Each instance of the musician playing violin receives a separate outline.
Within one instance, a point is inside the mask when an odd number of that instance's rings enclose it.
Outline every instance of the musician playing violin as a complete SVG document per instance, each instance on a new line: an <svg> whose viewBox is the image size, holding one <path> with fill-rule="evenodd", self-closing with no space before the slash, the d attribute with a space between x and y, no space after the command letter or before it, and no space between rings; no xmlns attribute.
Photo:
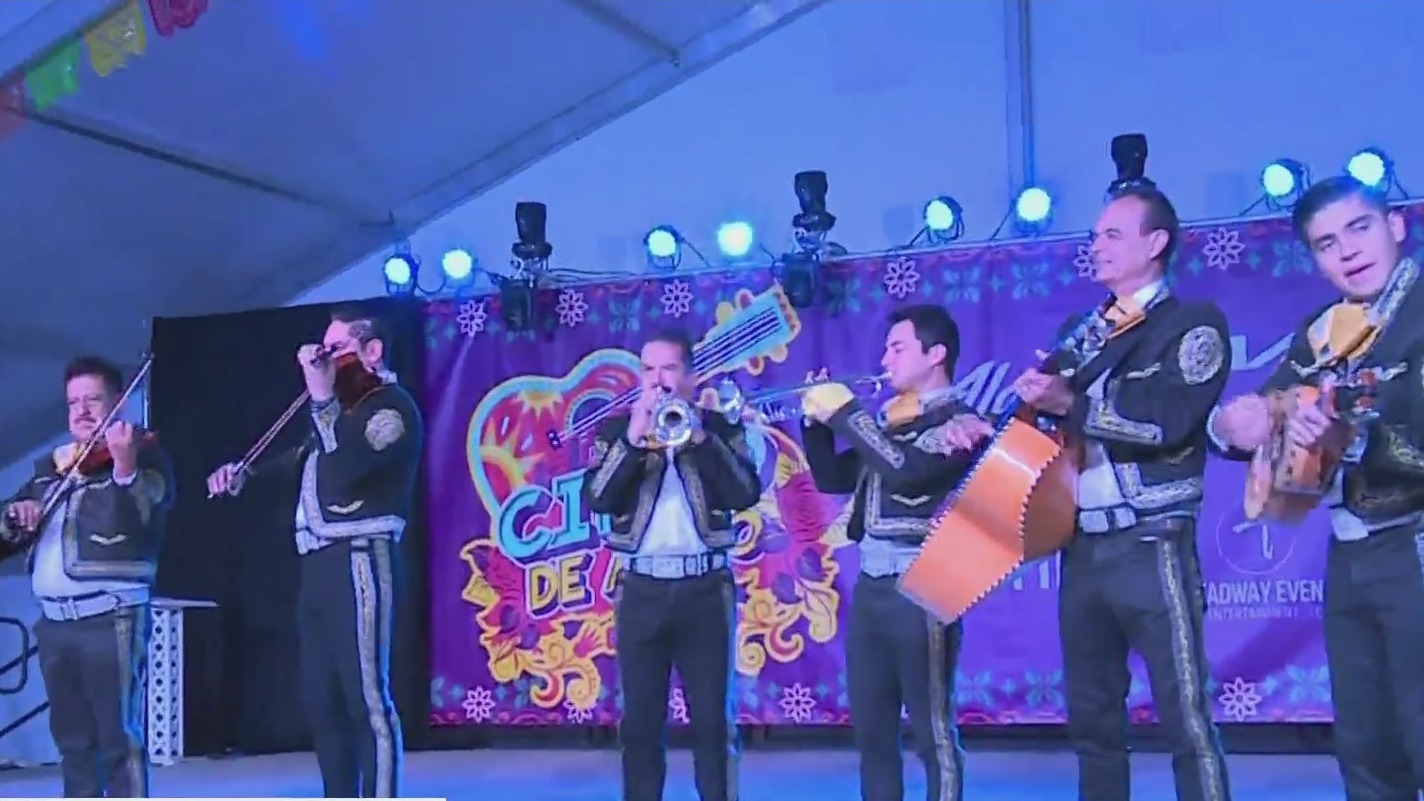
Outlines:
<svg viewBox="0 0 1424 801"><path fill-rule="evenodd" d="M947 440L951 417L964 415L953 435L968 444L967 432L983 432L988 428L953 397L951 383L960 347L958 327L946 309L935 305L911 305L892 313L882 363L898 396L883 408L882 420L862 406L843 384L821 385L805 392L803 405L811 420L804 429L803 440L814 483L820 492L854 495L848 537L859 544L860 570L853 593L845 641L849 698L854 738L860 759L861 798L865 801L902 801L904 788L900 733L902 705L909 713L915 752L925 767L928 799L962 799L964 755L958 741L954 703L954 677L962 635L961 621L945 627L897 590L897 580L906 572L930 530L934 514L963 476L972 455ZM837 452L836 434L852 447Z"/></svg>
<svg viewBox="0 0 1424 801"><path fill-rule="evenodd" d="M1388 206L1383 196L1346 175L1312 185L1294 207L1292 222L1296 235L1310 250L1321 273L1340 291L1343 298L1309 314L1294 336L1286 356L1259 392L1231 400L1212 420L1211 434L1226 457L1245 461L1273 435L1266 396L1295 387L1334 381L1340 386L1374 384L1376 418L1350 424L1344 463L1324 497L1333 528L1326 561L1324 630L1335 715L1335 747L1348 801L1398 801L1417 798L1424 785L1424 504L1424 294L1417 265L1400 251L1408 230L1404 215ZM1302 404L1285 426L1289 441L1302 448L1316 448L1346 416L1341 409Z"/></svg>
<svg viewBox="0 0 1424 801"><path fill-rule="evenodd" d="M312 433L303 445L267 458L243 473L235 463L222 466L208 478L208 490L215 495L239 492L248 476L298 479L301 487L293 525L301 566L298 606L299 662L305 703L326 797L395 797L402 749L400 724L389 690L388 666L393 616L396 547L407 524L423 442L423 421L417 405L385 364L388 334L378 318L357 306L335 308L322 345L303 345L296 354L311 400Z"/></svg>
<svg viewBox="0 0 1424 801"><path fill-rule="evenodd" d="M1178 300L1165 285L1165 272L1178 242L1178 218L1170 201L1148 180L1118 182L1093 231L1091 249L1097 280L1111 292L1111 299L1089 317L1074 315L1060 330L1061 337L1084 326L1095 332L1074 345L1061 371L1029 369L1013 385L1023 400L1083 446L1076 532L1062 556L1059 613L1069 737L1079 763L1079 798L1094 801L1128 801L1129 759L1127 741L1128 652L1134 648L1146 661L1155 708L1172 748L1177 798L1218 801L1229 798L1227 771L1212 715L1202 629L1205 606L1195 535L1208 447L1204 423L1223 391L1230 368L1226 319L1216 304Z"/></svg>
<svg viewBox="0 0 1424 801"><path fill-rule="evenodd" d="M35 626L40 667L48 697L50 730L60 755L63 794L67 797L146 797L148 793L145 686L150 617L149 602L173 488L169 460L148 433L125 421L114 421L102 430L124 388L119 368L95 356L72 360L64 372L70 441L35 463L33 476L6 502L0 520L0 558L27 551L31 583L43 614ZM97 438L70 488L49 504L50 514L43 515L47 495L56 492L87 443Z"/></svg>

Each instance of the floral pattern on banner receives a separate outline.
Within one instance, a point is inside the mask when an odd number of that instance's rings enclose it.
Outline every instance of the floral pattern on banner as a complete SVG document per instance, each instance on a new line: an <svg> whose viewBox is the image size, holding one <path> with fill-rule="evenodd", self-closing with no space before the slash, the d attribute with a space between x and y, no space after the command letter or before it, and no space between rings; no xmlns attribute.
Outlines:
<svg viewBox="0 0 1424 801"><path fill-rule="evenodd" d="M590 450L583 416L637 384L637 350L649 330L681 324L711 348L726 344L716 333L751 317L781 321L731 375L746 391L799 384L809 371L845 375L875 372L885 315L905 303L939 303L951 308L964 335L956 385L967 401L989 409L1064 319L1101 302L1084 240L1006 242L826 263L817 306L792 309L766 270L631 280L540 292L532 331L509 331L496 297L431 302L425 314L432 617L432 724L611 725L621 714L613 620L615 569L598 536L607 522L583 508L576 489ZM739 540L732 554L738 603L733 695L741 724L847 724L849 717L842 642L857 556L847 539L848 499L816 492L795 424L750 427L749 443L764 485L759 504L735 517ZM1209 606L1206 624L1215 715L1228 722L1309 722L1330 720L1329 678L1320 638L1321 582L1326 521L1315 517L1293 530L1247 523L1240 511L1242 466L1213 461L1198 536ZM1231 394L1250 389L1272 368L1281 340L1331 294L1282 219L1184 229L1171 281L1179 295L1218 301L1234 328ZM1056 627L1057 564L1046 560L1022 569L971 613L953 693L962 723L1050 723L1064 720L1064 690ZM1155 719L1145 670L1134 663L1128 708L1135 722ZM685 722L690 710L676 680L668 704L669 722ZM1411 251L1424 258L1420 208L1408 207Z"/></svg>

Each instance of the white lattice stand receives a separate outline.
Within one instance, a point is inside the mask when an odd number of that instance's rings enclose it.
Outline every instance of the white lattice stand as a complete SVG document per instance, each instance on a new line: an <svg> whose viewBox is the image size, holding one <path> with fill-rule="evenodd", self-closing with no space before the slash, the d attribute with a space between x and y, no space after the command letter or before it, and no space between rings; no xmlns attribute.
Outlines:
<svg viewBox="0 0 1424 801"><path fill-rule="evenodd" d="M217 607L212 601L159 598L152 601L153 626L148 651L147 718L148 749L151 764L161 766L173 765L184 756L184 612L189 609Z"/></svg>

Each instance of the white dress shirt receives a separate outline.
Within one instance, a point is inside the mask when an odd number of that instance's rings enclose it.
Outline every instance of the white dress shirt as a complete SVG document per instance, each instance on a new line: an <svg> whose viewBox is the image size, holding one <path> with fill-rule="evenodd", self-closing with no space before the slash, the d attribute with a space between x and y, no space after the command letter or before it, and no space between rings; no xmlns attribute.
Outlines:
<svg viewBox="0 0 1424 801"><path fill-rule="evenodd" d="M669 458L663 474L660 489L646 531L635 556L697 556L707 552L708 548L698 534L678 468L674 460Z"/></svg>
<svg viewBox="0 0 1424 801"><path fill-rule="evenodd" d="M1104 509L1121 506L1125 501L1105 446L1097 440L1089 439L1085 441L1084 458L1077 489L1077 503L1080 510ZM1159 281L1138 289L1130 298L1140 307L1145 307L1157 295L1163 283ZM1103 398L1109 372L1105 372L1087 389L1086 394L1090 399L1099 400Z"/></svg>
<svg viewBox="0 0 1424 801"><path fill-rule="evenodd" d="M36 545L31 573L32 587L36 596L47 599L63 599L91 595L98 592L134 592L143 591L147 585L136 582L113 580L76 580L68 576L64 569L62 530L71 504L81 489L57 506L46 522ZM130 486L136 478L136 474L125 477L115 476L113 482L120 486Z"/></svg>

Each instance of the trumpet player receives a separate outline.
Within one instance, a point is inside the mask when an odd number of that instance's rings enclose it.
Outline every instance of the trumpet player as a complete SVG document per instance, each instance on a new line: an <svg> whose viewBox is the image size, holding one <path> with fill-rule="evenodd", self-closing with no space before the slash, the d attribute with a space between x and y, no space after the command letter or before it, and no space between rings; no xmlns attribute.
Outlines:
<svg viewBox="0 0 1424 801"><path fill-rule="evenodd" d="M613 517L605 545L617 554L621 571L615 606L617 662L624 702L621 729L623 800L661 801L666 776L665 731L671 671L675 666L683 684L692 731L695 784L701 801L736 801L738 740L729 702L736 595L728 554L735 543L732 515L755 505L761 494L760 476L748 453L743 423L700 410L694 405L693 340L684 332L669 329L652 337L641 348L641 393L628 414L609 417L596 434L594 453L584 477L582 494L589 509Z"/></svg>
<svg viewBox="0 0 1424 801"><path fill-rule="evenodd" d="M1416 799L1424 786L1424 594L1421 572L1424 555L1424 441L1424 349L1419 345L1424 327L1424 295L1416 264L1401 252L1408 228L1404 214L1388 206L1383 196L1345 175L1314 184L1293 207L1293 232L1309 248L1321 273L1341 292L1342 298L1323 310L1313 310L1293 338L1286 356L1260 393L1235 398L1210 420L1209 432L1227 457L1245 461L1274 435L1268 395L1318 381L1337 364L1377 380L1378 417L1359 427L1342 469L1325 496L1333 531L1326 558L1324 631L1335 716L1334 735L1337 757L1348 801L1400 801ZM1317 448L1336 425L1335 411L1302 403L1285 423L1285 435L1297 448ZM1365 309L1375 318L1379 334L1361 339L1359 325Z"/></svg>
<svg viewBox="0 0 1424 801"><path fill-rule="evenodd" d="M980 436L988 426L952 398L951 380L960 348L957 325L946 309L933 305L912 305L892 313L881 364L902 401L911 397L917 402L903 412L904 403L895 401L883 427L843 384L816 385L803 394L803 408L808 418L803 441L815 484L821 492L854 495L849 537L859 544L860 572L855 584L845 642L848 686L854 737L860 760L861 798L865 801L902 801L904 792L900 731L902 706L909 711L914 750L925 767L929 801L959 801L963 793L963 753L957 738L953 683L962 635L961 622L944 627L897 590L897 578L907 571L930 527L933 515L963 476L971 452L958 447L978 425ZM836 434L852 446L848 451L836 451Z"/></svg>
<svg viewBox="0 0 1424 801"><path fill-rule="evenodd" d="M293 481L300 486L294 516L294 538L301 565L296 614L300 640L299 663L304 700L326 798L396 798L402 749L400 722L389 689L389 656L394 613L394 577L397 546L409 513L423 442L423 422L416 403L386 367L387 335L383 321L356 305L335 308L321 345L301 345L296 356L310 397L311 434L302 445L271 456L249 471L254 477ZM378 388L360 399L337 398L340 385L333 361L350 353L357 356L361 368L379 377ZM240 493L247 476L236 464L225 464L208 477L208 491L214 495Z"/></svg>

